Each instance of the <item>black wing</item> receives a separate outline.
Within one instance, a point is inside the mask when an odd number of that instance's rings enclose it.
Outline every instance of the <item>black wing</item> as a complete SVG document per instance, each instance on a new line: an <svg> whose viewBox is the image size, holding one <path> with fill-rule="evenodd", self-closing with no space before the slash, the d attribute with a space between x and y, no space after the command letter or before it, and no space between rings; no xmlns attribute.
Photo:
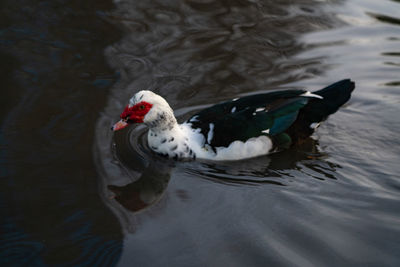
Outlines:
<svg viewBox="0 0 400 267"><path fill-rule="evenodd" d="M283 132L296 120L299 110L307 104L310 98L300 95L307 91L301 90L287 90L249 96L234 100L221 103L201 111L190 118L187 122L192 124L193 128L200 129L206 140L206 143L214 147L226 147L234 141L239 140L244 142L250 138L265 135L273 136Z"/></svg>

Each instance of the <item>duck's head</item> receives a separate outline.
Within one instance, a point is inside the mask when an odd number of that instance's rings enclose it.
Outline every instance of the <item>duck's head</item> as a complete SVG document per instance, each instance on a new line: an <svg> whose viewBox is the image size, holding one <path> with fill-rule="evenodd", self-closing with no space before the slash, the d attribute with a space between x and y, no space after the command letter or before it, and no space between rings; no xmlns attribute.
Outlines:
<svg viewBox="0 0 400 267"><path fill-rule="evenodd" d="M112 128L113 131L117 131L122 129L126 127L132 123L145 123L149 127L155 129L165 129L173 126L176 122L173 112L166 100L160 96L152 92L147 90L143 90L138 92L130 99L128 104L123 111L120 116L121 120L115 124Z"/></svg>

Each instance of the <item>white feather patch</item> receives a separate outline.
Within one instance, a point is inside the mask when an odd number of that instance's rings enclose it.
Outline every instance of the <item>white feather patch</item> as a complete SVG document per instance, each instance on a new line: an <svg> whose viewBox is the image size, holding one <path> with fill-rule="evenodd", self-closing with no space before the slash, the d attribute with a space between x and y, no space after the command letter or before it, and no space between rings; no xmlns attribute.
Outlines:
<svg viewBox="0 0 400 267"><path fill-rule="evenodd" d="M208 159L213 160L235 160L254 157L268 154L273 147L271 139L268 137L263 135L256 138L251 138L245 142L239 141L235 141L227 147L216 147L216 154L204 143L207 141L205 136L201 134L200 129L192 129L190 124L182 124L182 134L190 139L187 143L196 155L196 158ZM179 139L181 138L176 135L174 136ZM215 128L214 125L209 128Z"/></svg>
<svg viewBox="0 0 400 267"><path fill-rule="evenodd" d="M273 146L271 140L266 136L260 136L256 138L251 138L245 142L239 141L235 141L227 147L217 147L217 153L214 158L208 157L214 160L235 160L254 157L267 154Z"/></svg>
<svg viewBox="0 0 400 267"><path fill-rule="evenodd" d="M207 142L210 144L213 138L213 135L214 125L215 124L211 123L209 125L209 131L207 137Z"/></svg>
<svg viewBox="0 0 400 267"><path fill-rule="evenodd" d="M312 129L315 129L319 127L320 123L312 123L312 125L311 123L309 127Z"/></svg>
<svg viewBox="0 0 400 267"><path fill-rule="evenodd" d="M269 134L270 130L271 129L265 129L267 130L263 130L262 132L268 134Z"/></svg>
<svg viewBox="0 0 400 267"><path fill-rule="evenodd" d="M189 120L191 122L197 122L198 121L198 117L200 116L196 115Z"/></svg>
<svg viewBox="0 0 400 267"><path fill-rule="evenodd" d="M311 93L312 92L308 91L304 93L299 96L308 97L312 97L320 99L323 99L323 97L319 95Z"/></svg>

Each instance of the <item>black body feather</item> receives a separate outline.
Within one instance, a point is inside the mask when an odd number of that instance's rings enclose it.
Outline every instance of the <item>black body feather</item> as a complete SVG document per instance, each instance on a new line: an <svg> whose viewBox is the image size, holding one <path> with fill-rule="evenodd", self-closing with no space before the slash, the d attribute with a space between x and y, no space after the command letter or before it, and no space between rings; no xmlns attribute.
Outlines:
<svg viewBox="0 0 400 267"><path fill-rule="evenodd" d="M248 96L235 100L225 102L215 105L200 112L191 117L188 121L196 129L200 129L201 133L205 136L206 143L212 147L226 147L234 141L238 140L244 142L250 138L265 135L271 137L274 142L278 145L288 145L288 143L296 143L309 136L314 132L310 125L324 120L331 114L337 111L339 107L349 100L351 93L354 88L354 83L347 79L335 83L325 88L312 93L323 97L323 99L301 95L307 91L303 90L286 90ZM210 130L210 126L214 127L211 140L207 140L208 134Z"/></svg>

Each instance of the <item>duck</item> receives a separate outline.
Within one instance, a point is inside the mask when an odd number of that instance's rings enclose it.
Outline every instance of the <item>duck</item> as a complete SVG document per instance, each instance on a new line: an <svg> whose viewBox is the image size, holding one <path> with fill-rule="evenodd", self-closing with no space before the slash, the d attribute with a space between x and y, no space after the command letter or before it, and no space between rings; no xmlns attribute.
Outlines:
<svg viewBox="0 0 400 267"><path fill-rule="evenodd" d="M312 92L302 89L279 90L236 98L221 103L215 104L198 112L182 123L178 123L173 111L165 99L152 91L146 90L139 91L130 99L128 104L120 115L120 120L112 126L112 131L119 131L132 124L143 123L148 127L147 141L149 148L157 154L174 159L198 159L230 161L252 158L280 151L301 143L312 135L322 121L326 120L328 116L334 113L349 100L356 84L349 79L344 79L319 90Z"/></svg>

